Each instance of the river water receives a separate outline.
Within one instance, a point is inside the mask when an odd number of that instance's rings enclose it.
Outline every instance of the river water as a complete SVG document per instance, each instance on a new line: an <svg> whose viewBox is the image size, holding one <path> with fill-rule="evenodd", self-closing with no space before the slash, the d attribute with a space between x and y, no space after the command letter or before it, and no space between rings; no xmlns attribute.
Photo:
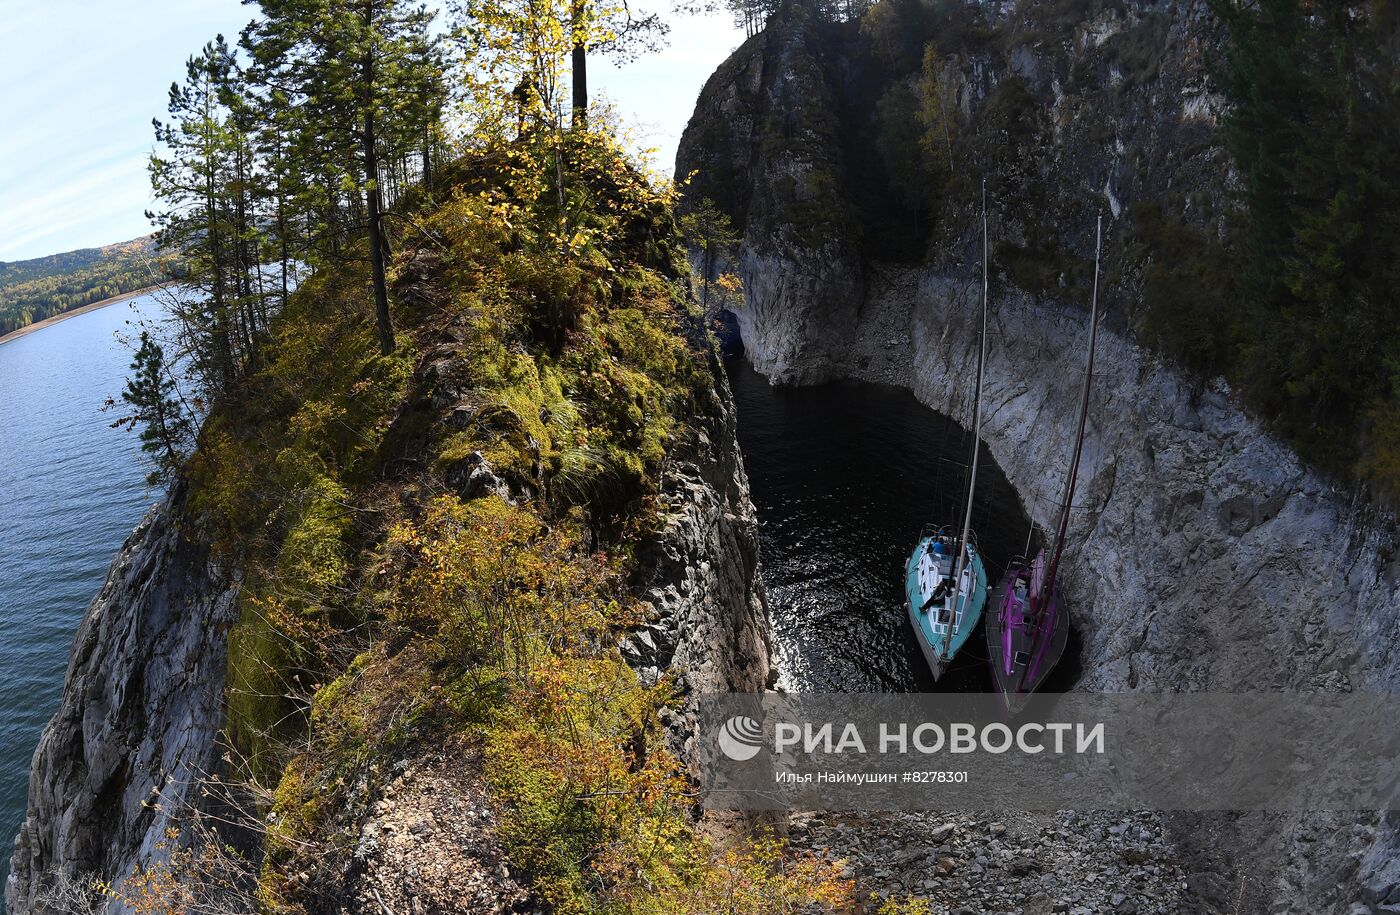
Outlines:
<svg viewBox="0 0 1400 915"><path fill-rule="evenodd" d="M148 295L80 315L0 345L0 665L0 887L8 873L12 841L24 814L30 761L43 725L56 710L73 637L85 610L101 584L113 555L155 496L145 487L139 444L134 434L109 428L114 417L101 409L107 397L119 397L132 355L115 335L132 331L129 321L155 319L159 304Z"/></svg>
<svg viewBox="0 0 1400 915"><path fill-rule="evenodd" d="M739 438L759 519L761 563L770 603L780 687L792 692L988 691L994 688L980 628L936 686L927 668L907 618L903 595L903 565L926 523L961 527L971 435L952 420L925 407L904 389L862 382L840 382L808 387L772 386L737 354L725 360L737 405ZM993 585L1009 560L1025 552L1030 524L1012 487L984 449L972 522Z"/></svg>

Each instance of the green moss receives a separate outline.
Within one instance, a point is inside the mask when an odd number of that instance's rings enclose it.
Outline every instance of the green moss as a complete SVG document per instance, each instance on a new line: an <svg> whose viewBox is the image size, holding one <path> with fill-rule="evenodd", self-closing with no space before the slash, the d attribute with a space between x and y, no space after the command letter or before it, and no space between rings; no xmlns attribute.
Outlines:
<svg viewBox="0 0 1400 915"><path fill-rule="evenodd" d="M347 574L347 548L345 540L350 528L350 493L342 486L329 478L321 477L312 481L304 495L304 507L300 517L285 537L276 565L281 586L294 595L291 599L294 609L307 614L319 614L325 609L311 596L326 594L341 586Z"/></svg>
<svg viewBox="0 0 1400 915"><path fill-rule="evenodd" d="M477 440L471 433L466 431L454 433L442 443L438 454L436 467L439 473L445 473L453 466L467 459L477 448Z"/></svg>
<svg viewBox="0 0 1400 915"><path fill-rule="evenodd" d="M301 666L302 654L284 631L269 618L256 601L245 596L240 602L240 617L229 632L226 698L227 724L234 746L239 749L250 775L263 784L276 784L289 755L286 744L302 727L298 706L289 696L297 692L297 684L291 679Z"/></svg>

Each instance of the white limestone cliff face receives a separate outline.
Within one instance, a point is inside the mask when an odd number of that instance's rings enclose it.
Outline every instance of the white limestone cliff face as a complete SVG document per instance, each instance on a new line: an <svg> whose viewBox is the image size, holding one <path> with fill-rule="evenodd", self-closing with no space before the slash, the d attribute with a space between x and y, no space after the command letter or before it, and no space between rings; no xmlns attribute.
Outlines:
<svg viewBox="0 0 1400 915"><path fill-rule="evenodd" d="M1082 646L1083 690L1362 691L1389 693L1400 687L1400 603L1394 519L1359 507L1352 494L1312 471L1234 403L1223 382L1199 388L1159 358L1112 330L1101 328L1080 482L1061 582ZM786 321L784 300L755 297L737 314L754 367L776 381L801 384L853 377L907 388L932 408L970 426L978 319L975 283L913 268L874 270L854 332L812 340L818 359L805 360L806 334L822 334L820 317L805 309L800 321ZM1009 293L993 301L984 386L983 441L1035 522L1052 526L1074 437L1087 328L1086 310ZM1352 902L1392 907L1399 903L1391 832L1369 816L1303 819L1294 827L1258 816L1214 823L1215 843L1248 842L1232 852L1278 874L1273 899L1297 903L1277 911L1345 911ZM753 259L744 268L762 270L763 259ZM1201 849L1219 858L1221 847Z"/></svg>
<svg viewBox="0 0 1400 915"><path fill-rule="evenodd" d="M1079 491L1070 531L1068 593L1073 603L1094 608L1077 621L1085 636L1085 688L1376 690L1393 686L1400 604L1395 588L1392 520L1357 508L1352 495L1311 470L1235 404L1221 381L1199 388L1159 358L1112 330L1101 328ZM740 328L762 322L761 332L745 337L748 358L776 382L807 384L838 378L859 378L906 387L931 407L969 425L976 355L977 289L963 280L903 267L879 270L852 334L814 343L821 356L813 366L804 358L803 335L823 323L808 311L799 323L785 323L782 300L757 300L739 312ZM984 387L983 439L1036 523L1052 525L1074 436L1087 330L1086 310L1010 293L993 301ZM786 344L777 359L762 344L777 338Z"/></svg>
<svg viewBox="0 0 1400 915"><path fill-rule="evenodd" d="M1125 270L1106 288L1083 466L1061 586L1081 640L1084 690L1361 690L1388 693L1400 686L1400 604L1396 520L1310 468L1241 408L1223 382L1194 380L1136 342L1128 329L1141 304L1141 276ZM1093 216L1102 211L1111 238L1133 230L1132 203L1174 201L1186 223L1217 232L1232 173L1215 134L1219 105L1205 62L1219 29L1201 5L1128 3L1066 27L1065 36L1018 30L1024 3L1003 11L1000 51L981 46L948 55L944 71L971 123L1007 80L1021 80L1029 127L1019 136L976 134L992 184L992 241L1026 250L1059 251L1060 280L1032 291L1021 288L1008 263L993 263L992 331L986 370L983 439L1035 522L1054 521L1075 429L1087 327L1087 283L1068 274L1093 262ZM696 194L720 200L744 227L744 242L727 268L743 278L745 302L733 310L750 362L774 383L807 384L852 377L905 387L931 407L969 425L977 340L981 224L967 196L950 198L926 253L896 266L870 238L872 213L853 230L858 178L849 164L869 112L859 107L862 34L857 26L823 26L793 14L742 46L706 85L678 153L677 174L699 171ZM1234 911L1241 875L1248 885L1243 912L1400 912L1400 846L1393 823L1376 815L1221 815L1170 818L1173 837L1196 867L1191 891L1202 911ZM1101 49L1108 38L1131 30L1156 36L1155 72L1130 78Z"/></svg>

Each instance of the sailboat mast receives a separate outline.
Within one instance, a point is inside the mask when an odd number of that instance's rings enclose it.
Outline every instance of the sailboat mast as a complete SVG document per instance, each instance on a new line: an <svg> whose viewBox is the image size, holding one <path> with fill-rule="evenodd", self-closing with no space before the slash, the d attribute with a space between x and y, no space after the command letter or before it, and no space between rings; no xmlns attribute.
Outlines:
<svg viewBox="0 0 1400 915"><path fill-rule="evenodd" d="M1057 570L1067 535L1071 507L1076 485L1085 433L1096 344L1097 320L1097 293L1100 265L1102 234L1102 216L1099 215L1097 225L1096 250L1089 330L1089 337L1076 440L1062 505L1054 551L1046 579L1046 591L1052 590Z"/></svg>
<svg viewBox="0 0 1400 915"><path fill-rule="evenodd" d="M988 223L986 207L986 183L984 178L982 192L983 253L983 284L981 310L981 321L974 404L973 442L965 516L957 552L952 585L954 621L956 617L958 594L966 561L979 461L982 391L984 365L987 345L988 290ZM952 624L948 631L948 640L951 640Z"/></svg>

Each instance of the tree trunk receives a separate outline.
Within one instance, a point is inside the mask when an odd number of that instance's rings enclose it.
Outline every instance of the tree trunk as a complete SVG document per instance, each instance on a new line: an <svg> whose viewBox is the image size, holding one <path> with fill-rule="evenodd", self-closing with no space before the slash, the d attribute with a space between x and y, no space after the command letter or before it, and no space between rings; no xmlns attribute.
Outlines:
<svg viewBox="0 0 1400 915"><path fill-rule="evenodd" d="M572 104L573 114L572 125L575 130L587 128L588 93L587 84L587 51L585 40L587 30L584 21L586 14L586 0L573 0L572 11L574 39L572 51Z"/></svg>
<svg viewBox="0 0 1400 915"><path fill-rule="evenodd" d="M375 147L375 121L373 111L369 110L365 115L363 142L371 267L379 341L381 353L387 355L393 352L395 347L389 307L385 270L388 248L383 229L377 155Z"/></svg>
<svg viewBox="0 0 1400 915"><path fill-rule="evenodd" d="M281 307L285 306L289 293L288 272L290 259L289 254L289 244L287 222L285 212L285 196L279 179L277 194L277 219L281 269L280 279L281 293Z"/></svg>
<svg viewBox="0 0 1400 915"><path fill-rule="evenodd" d="M385 265L390 256L389 246L383 230L382 201L377 153L374 105L375 63L373 49L366 49L362 62L361 90L364 109L363 137L362 135L371 267L377 325L381 354L388 356L395 348L385 273ZM374 7L372 2L366 2L364 9L364 24L368 34L374 31Z"/></svg>
<svg viewBox="0 0 1400 915"><path fill-rule="evenodd" d="M207 246L211 271L210 308L215 338L214 355L221 393L231 392L234 384L232 365L232 340L228 317L228 296L225 272L227 266L222 235L219 229L219 206L216 188L216 163L214 146L206 128L203 150L204 158L205 229L207 233Z"/></svg>
<svg viewBox="0 0 1400 915"><path fill-rule="evenodd" d="M708 306L708 296L713 273L715 257L713 253L713 241L707 238L703 244L703 252L702 261L704 273L702 287L702 314L707 320L710 314Z"/></svg>
<svg viewBox="0 0 1400 915"><path fill-rule="evenodd" d="M425 128L422 155L422 172L421 179L424 190L431 192L432 186L432 147L431 128Z"/></svg>

